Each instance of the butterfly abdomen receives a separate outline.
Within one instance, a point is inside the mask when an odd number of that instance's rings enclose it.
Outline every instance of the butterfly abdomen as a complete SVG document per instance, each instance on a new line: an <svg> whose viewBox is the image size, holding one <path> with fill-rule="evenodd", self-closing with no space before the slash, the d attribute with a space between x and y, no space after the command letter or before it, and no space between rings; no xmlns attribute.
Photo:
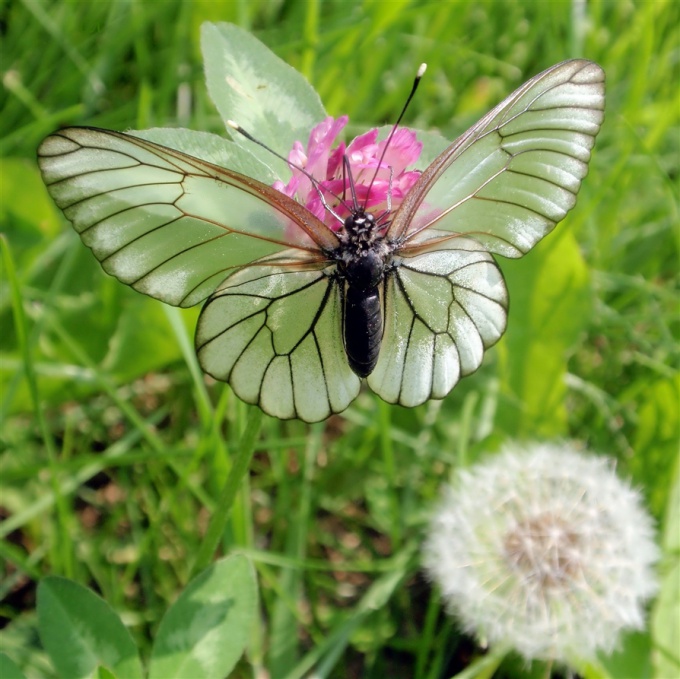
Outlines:
<svg viewBox="0 0 680 679"><path fill-rule="evenodd" d="M381 304L378 286L383 278L384 266L383 257L374 251L369 250L349 257L343 268L347 285L345 293L344 320L343 334L346 353L350 367L359 377L366 377L373 371L378 359L383 329Z"/></svg>
<svg viewBox="0 0 680 679"><path fill-rule="evenodd" d="M345 349L349 364L353 371L360 377L367 377L373 370L377 362L382 338L382 318L380 298L378 288L361 289L348 284L345 297L344 336Z"/></svg>

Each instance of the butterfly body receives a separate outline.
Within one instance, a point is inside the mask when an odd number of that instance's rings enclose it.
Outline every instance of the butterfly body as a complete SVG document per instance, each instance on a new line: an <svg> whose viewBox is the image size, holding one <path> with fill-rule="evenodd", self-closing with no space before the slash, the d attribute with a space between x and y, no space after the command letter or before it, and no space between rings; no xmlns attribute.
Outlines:
<svg viewBox="0 0 680 679"><path fill-rule="evenodd" d="M345 350L350 367L360 377L367 377L374 369L378 359L383 330L380 289L391 252L383 236L376 235L379 228L374 215L356 209L344 222L344 238L341 246L335 256L339 261L338 270L345 284L343 291L343 335Z"/></svg>
<svg viewBox="0 0 680 679"><path fill-rule="evenodd" d="M198 321L195 347L203 371L229 384L240 398L274 416L314 422L343 411L359 393L362 377L384 401L410 407L447 396L460 379L480 368L485 351L499 340L507 325L508 294L494 255L520 258L546 236L574 205L604 113L604 73L598 65L578 58L555 65L526 82L435 158L401 197L395 190L388 210L373 215L363 208L369 201L351 201L350 215L337 232L303 203L256 179L177 150L186 146L170 135L176 148L153 143L142 135L81 127L66 128L46 137L38 150L38 161L48 192L108 273L140 292L173 305L186 307L205 302Z"/></svg>

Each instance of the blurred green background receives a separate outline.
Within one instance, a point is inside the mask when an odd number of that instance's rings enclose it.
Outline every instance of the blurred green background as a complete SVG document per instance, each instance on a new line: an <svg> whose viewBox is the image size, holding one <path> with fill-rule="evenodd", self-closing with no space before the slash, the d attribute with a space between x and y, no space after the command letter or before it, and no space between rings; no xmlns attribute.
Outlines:
<svg viewBox="0 0 680 679"><path fill-rule="evenodd" d="M475 375L463 380L446 399L409 410L386 405L366 390L346 412L316 427L266 418L256 460L224 539L224 552L241 547L254 558L260 579L263 617L238 676L251 676L250 667L267 667L272 677L300 676L315 663L327 677L449 677L469 664L479 651L440 610L438 596L419 575L416 549L429 505L453 470L495 450L507 439L573 438L596 454L610 454L642 490L663 532L669 520L668 496L678 476L679 392L679 329L680 5L674 2L280 2L51 2L16 0L0 4L3 88L0 92L0 225L6 248L0 292L2 410L0 507L3 566L3 649L35 676L53 676L35 636L34 598L36 579L45 574L63 574L96 589L119 611L144 649L166 605L184 584L248 411L222 384L206 383L197 373L191 345L198 310L180 312L137 294L106 275L48 198L37 171L34 151L43 137L61 125L90 125L120 130L174 125L224 134L222 123L205 90L198 31L203 21L230 21L250 30L277 54L308 77L331 115L350 114L349 137L396 118L421 61L429 68L405 121L409 127L439 131L452 140L532 75L566 58L585 57L601 63L607 74L607 115L576 208L552 234L521 261L501 261L511 300L508 332ZM659 676L655 627L623 645L620 656L605 663L610 676ZM397 585L377 610L367 610L363 597L385 573L398 573ZM497 676L529 676L530 669L509 660ZM18 286L12 292L10 258L17 272Z"/></svg>

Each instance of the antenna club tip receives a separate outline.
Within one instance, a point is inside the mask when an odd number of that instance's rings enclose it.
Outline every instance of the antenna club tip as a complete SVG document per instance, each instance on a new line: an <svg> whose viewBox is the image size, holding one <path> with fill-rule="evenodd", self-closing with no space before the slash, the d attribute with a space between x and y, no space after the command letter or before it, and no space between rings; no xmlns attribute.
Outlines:
<svg viewBox="0 0 680 679"><path fill-rule="evenodd" d="M420 78L423 76L427 69L427 65L426 63L422 63L418 69L417 73L417 77Z"/></svg>
<svg viewBox="0 0 680 679"><path fill-rule="evenodd" d="M227 120L226 123L226 125L234 129L235 130L239 130L240 128L240 126L235 121L231 120Z"/></svg>

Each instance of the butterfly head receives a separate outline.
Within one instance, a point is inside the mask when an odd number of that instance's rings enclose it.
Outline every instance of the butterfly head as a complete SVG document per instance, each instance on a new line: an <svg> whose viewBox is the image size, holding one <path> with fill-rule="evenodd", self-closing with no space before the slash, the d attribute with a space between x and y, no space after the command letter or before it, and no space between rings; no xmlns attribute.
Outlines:
<svg viewBox="0 0 680 679"><path fill-rule="evenodd" d="M357 244L362 243L370 244L375 240L376 228L376 219L374 215L370 213L366 213L363 208L359 208L347 217L344 222L344 227L345 233L349 240Z"/></svg>

